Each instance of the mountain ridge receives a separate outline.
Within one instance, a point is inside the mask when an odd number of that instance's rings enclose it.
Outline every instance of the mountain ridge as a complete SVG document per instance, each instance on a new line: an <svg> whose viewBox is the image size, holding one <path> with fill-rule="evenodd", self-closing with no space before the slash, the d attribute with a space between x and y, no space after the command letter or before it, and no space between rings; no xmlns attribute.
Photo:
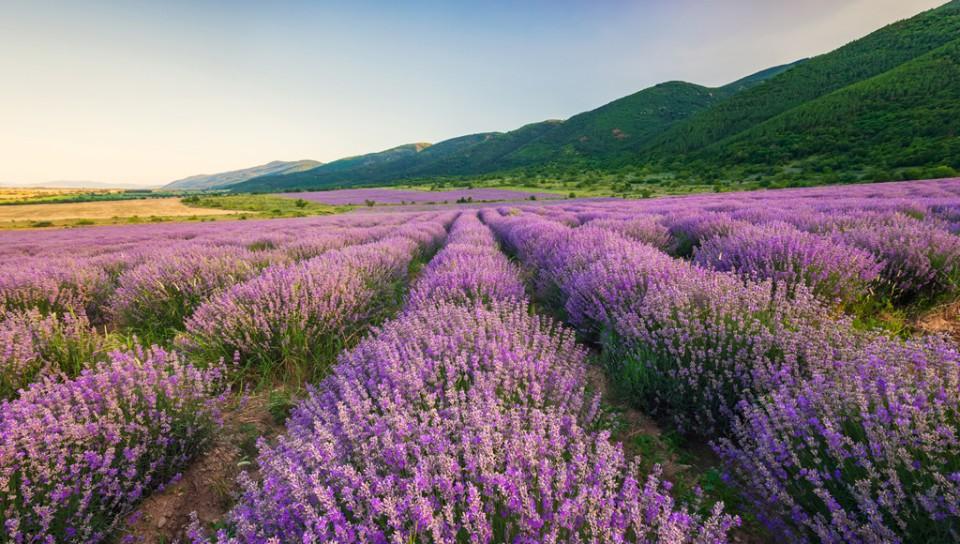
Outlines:
<svg viewBox="0 0 960 544"><path fill-rule="evenodd" d="M321 162L311 160L283 161L276 160L268 163L252 167L213 174L200 174L173 181L163 186L163 189L196 190L225 188L259 176L274 174L290 173L320 166Z"/></svg>
<svg viewBox="0 0 960 544"><path fill-rule="evenodd" d="M709 88L685 82L665 82L629 95L563 121L552 120L530 123L512 131L471 134L439 142L422 152L395 159L385 156L398 148L362 156L363 164L356 164L356 157L331 162L314 169L291 174L267 175L238 184L235 191L292 190L394 182L400 180L456 175L477 175L504 168L517 168L544 161L562 158L563 154L591 154L592 142L599 140L604 147L614 140L646 139L664 127L740 90L761 84L768 78L784 72L802 61L766 69L718 88ZM614 127L607 118L612 109L619 123Z"/></svg>
<svg viewBox="0 0 960 544"><path fill-rule="evenodd" d="M687 183L734 184L748 181L819 182L888 180L936 170L945 174L960 168L960 76L960 62L954 42L960 37L960 0L954 1L886 26L830 52L751 74L724 86L712 88L680 81L668 81L636 92L565 120L536 121L510 131L469 134L433 144L409 144L291 172L273 172L243 180L227 188L239 192L285 191L428 182L483 176L541 176L591 179L598 172L618 172L619 179L661 178Z"/></svg>

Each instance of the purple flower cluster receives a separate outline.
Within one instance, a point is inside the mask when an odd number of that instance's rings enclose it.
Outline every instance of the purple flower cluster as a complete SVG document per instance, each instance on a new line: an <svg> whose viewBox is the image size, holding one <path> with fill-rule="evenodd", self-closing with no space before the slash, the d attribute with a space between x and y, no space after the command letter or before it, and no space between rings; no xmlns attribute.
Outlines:
<svg viewBox="0 0 960 544"><path fill-rule="evenodd" d="M960 291L960 237L942 228L897 213L888 221L866 221L838 233L837 237L846 243L872 252L883 264L883 277L889 284L895 298L908 300L920 297L934 298Z"/></svg>
<svg viewBox="0 0 960 544"><path fill-rule="evenodd" d="M20 258L6 264L0 276L0 310L21 311L37 309L43 313L72 313L98 316L101 306L109 295L112 288L109 275L90 258Z"/></svg>
<svg viewBox="0 0 960 544"><path fill-rule="evenodd" d="M216 365L202 371L180 361L175 355L157 349L113 354L110 361L67 382L43 381L27 389L18 399L0 404L0 509L4 542L102 542L116 526L119 519L150 491L170 481L204 445L218 418L218 397L223 367Z"/></svg>
<svg viewBox="0 0 960 544"><path fill-rule="evenodd" d="M19 390L38 380L42 376L53 378L67 378L74 377L91 364L105 357L104 339L91 328L84 315L44 315L35 310L0 315L0 399L8 399L16 396Z"/></svg>
<svg viewBox="0 0 960 544"><path fill-rule="evenodd" d="M674 242L670 249L672 254L680 256L690 256L701 243L713 237L728 235L748 227L749 223L731 218L728 214L716 213L706 213L699 211L668 216L666 222Z"/></svg>
<svg viewBox="0 0 960 544"><path fill-rule="evenodd" d="M265 262L257 263L254 254L243 248L227 246L210 246L194 245L185 247L176 246L156 252L150 260L122 274L119 278L119 284L110 302L110 313L116 326L134 330L140 338L150 341L161 340L182 327L185 318L206 299L228 287L252 277Z"/></svg>
<svg viewBox="0 0 960 544"><path fill-rule="evenodd" d="M537 272L541 292L554 292L571 323L598 336L620 382L645 410L665 416L682 429L707 434L722 432L730 423L741 400L756 398L786 383L797 382L806 368L831 354L838 339L830 333L817 333L827 321L826 313L809 295L801 294L791 300L768 285L742 281L729 274L700 269L643 244L631 241L609 230L590 226L571 229L527 216L499 218L493 213L483 215L515 252Z"/></svg>
<svg viewBox="0 0 960 544"><path fill-rule="evenodd" d="M923 542L955 542L960 540L960 359L956 347L934 337L902 343L883 338L839 363L829 372L816 375L796 389L779 391L746 408L729 440L720 441L719 451L732 468L734 481L745 490L766 523L778 533L795 542L817 541L831 543Z"/></svg>
<svg viewBox="0 0 960 544"><path fill-rule="evenodd" d="M218 538L224 542L326 541L347 542L617 542L723 542L736 520L720 513L720 505L705 520L675 505L655 472L645 480L635 479L636 467L627 462L620 447L610 443L607 433L591 430L595 404L587 402L583 387L584 351L576 346L570 334L512 304L464 306L439 303L403 315L341 358L333 373L296 410L288 422L288 432L273 446L261 442L262 485L245 479L245 493L231 515L232 537L223 531Z"/></svg>
<svg viewBox="0 0 960 544"><path fill-rule="evenodd" d="M408 267L417 251L427 251L446 233L440 224L429 223L406 233L420 240L399 236L376 242L330 251L312 259L291 265L271 267L252 279L236 285L198 307L185 323L186 332L178 341L179 346L201 360L212 361L233 357L237 352L245 368L258 371L262 376L275 375L282 370L287 377L307 378L321 375L333 357L381 313L395 304L399 289L407 275ZM309 369L310 376L301 375Z"/></svg>
<svg viewBox="0 0 960 544"><path fill-rule="evenodd" d="M668 228L661 224L659 217L650 215L631 217L623 219L598 219L591 222L591 226L595 226L612 230L626 237L648 245L663 251L667 251L672 247L673 239Z"/></svg>
<svg viewBox="0 0 960 544"><path fill-rule="evenodd" d="M748 278L762 280L771 279L777 288L784 288L790 297L794 297L799 286L804 286L825 302L845 305L855 302L867 294L872 282L878 277L882 267L869 252L817 235L800 231L786 223L770 222L757 226L743 228L725 236L714 237L707 240L695 251L693 263L722 271L732 271Z"/></svg>
<svg viewBox="0 0 960 544"><path fill-rule="evenodd" d="M490 230L479 221L476 212L465 212L455 222L451 228L446 246L432 259L422 272L420 279L413 285L407 303L407 309L418 309L438 301L454 303L505 301L509 300L518 301L525 299L524 285L515 268L499 250Z"/></svg>
<svg viewBox="0 0 960 544"><path fill-rule="evenodd" d="M405 312L341 357L338 364L290 417L287 433L274 445L260 443L261 484L242 477L245 492L230 516L231 531L220 531L218 541L256 543L284 541L389 542L723 542L738 519L722 514L722 504L704 518L674 504L657 470L641 481L619 445L611 443L607 432L596 430L597 403L584 392L585 351L576 345L570 332L528 312L518 272L497 252L491 233L471 214L463 214L452 226L448 246L426 267ZM492 267L498 272L470 276L456 267ZM482 282L507 282L509 289Z"/></svg>

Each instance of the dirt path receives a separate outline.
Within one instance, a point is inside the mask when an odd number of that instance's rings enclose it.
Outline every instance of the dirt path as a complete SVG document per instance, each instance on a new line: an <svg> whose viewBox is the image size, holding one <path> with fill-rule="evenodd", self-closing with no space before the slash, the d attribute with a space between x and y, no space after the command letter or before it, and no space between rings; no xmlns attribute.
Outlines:
<svg viewBox="0 0 960 544"><path fill-rule="evenodd" d="M947 334L960 345L960 301L954 301L954 302L937 307L920 318L917 323L917 328L922 331L928 333Z"/></svg>
<svg viewBox="0 0 960 544"><path fill-rule="evenodd" d="M677 437L665 431L651 418L635 408L614 387L606 371L594 356L587 372L587 380L590 387L601 394L603 406L613 413L611 418L614 422L611 434L611 440L622 443L627 459L639 461L642 472L646 472L659 463L663 471L663 478L674 485L673 494L682 494L701 484L705 474L718 468L721 463L706 443L693 443L686 441L680 446ZM772 541L759 526L749 523L731 533L731 542L739 544L764 544ZM727 512L733 511L728 505Z"/></svg>
<svg viewBox="0 0 960 544"><path fill-rule="evenodd" d="M256 441L260 436L271 440L281 432L283 427L270 412L266 393L235 400L234 406L228 407L223 428L217 435L211 448L192 463L178 482L148 497L128 519L127 525L118 532L116 542L152 544L164 544L185 539L191 513L196 512L199 519L204 525L223 520L233 503L238 490L237 477L243 469L255 475Z"/></svg>

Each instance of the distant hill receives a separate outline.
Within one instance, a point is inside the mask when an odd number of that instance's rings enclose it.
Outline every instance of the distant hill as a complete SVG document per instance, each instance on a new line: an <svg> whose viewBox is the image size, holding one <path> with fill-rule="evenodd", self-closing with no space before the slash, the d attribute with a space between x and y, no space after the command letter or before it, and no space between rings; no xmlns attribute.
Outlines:
<svg viewBox="0 0 960 544"><path fill-rule="evenodd" d="M321 162L310 160L301 160L299 161L275 161L250 168L215 174L201 174L174 181L163 187L164 189L197 190L226 188L256 177L277 174L287 174L311 169L320 166Z"/></svg>
<svg viewBox="0 0 960 544"><path fill-rule="evenodd" d="M472 175L539 164L571 157L602 160L628 153L671 125L739 91L753 87L790 68L793 64L766 70L720 88L713 89L682 82L664 83L610 103L595 110L578 115L566 121L551 120L527 125L506 133L482 133L455 138L432 145L422 144L402 146L381 152L334 161L306 171L265 175L234 185L235 191L268 191L312 189L388 183L406 179L418 179L445 176Z"/></svg>
<svg viewBox="0 0 960 544"><path fill-rule="evenodd" d="M717 89L678 81L659 84L563 121L547 121L530 124L512 131L468 135L431 145L414 144L292 172L274 172L240 182L231 187L237 191L276 191L322 189L510 173L564 175L592 171L670 173L672 178L699 183L750 178L844 181L895 179L912 171L929 176L934 172L951 173L960 166L960 0L955 0L936 9L893 24L827 54L762 71Z"/></svg>
<svg viewBox="0 0 960 544"><path fill-rule="evenodd" d="M38 188L61 189L92 189L101 190L114 189L118 190L153 189L154 187L125 183L103 182L84 180L58 180L54 181L35 183L26 183L8 182L0 181L0 187L21 188Z"/></svg>

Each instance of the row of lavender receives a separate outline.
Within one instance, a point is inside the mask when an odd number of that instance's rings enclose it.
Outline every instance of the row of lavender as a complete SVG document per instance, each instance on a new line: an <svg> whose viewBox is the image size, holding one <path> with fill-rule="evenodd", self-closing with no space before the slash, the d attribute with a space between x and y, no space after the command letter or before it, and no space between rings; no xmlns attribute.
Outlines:
<svg viewBox="0 0 960 544"><path fill-rule="evenodd" d="M868 297L897 305L935 302L960 291L960 195L960 179L940 182L919 182L662 199L648 202L584 204L565 207L563 212L530 209L576 225L593 221L679 257L690 257L701 266L736 272L753 279L772 279L792 293L798 284L810 288L821 300L851 310Z"/></svg>
<svg viewBox="0 0 960 544"><path fill-rule="evenodd" d="M172 479L207 442L218 423L221 395L243 370L223 363L218 354L198 350L210 325L195 315L179 341L187 356L157 348L106 352L103 337L90 330L81 306L66 307L61 315L54 307L37 304L25 310L16 305L4 306L0 331L14 330L10 324L25 324L26 333L7 337L4 363L2 383L10 383L10 399L0 404L0 512L4 521L0 542L98 542L110 535L120 517L144 496ZM226 254L220 246L199 255L197 246L167 250L182 259L159 263L153 260L131 266L120 278L115 300L131 300L129 285L145 277L143 292L165 311L188 315L193 304L218 326L215 316L228 316L233 309L249 316L252 307L239 306L247 294L283 290L297 297L261 309L246 336L261 335L255 347L289 345L291 334L313 337L321 332L316 329L294 331L293 323L308 322L333 336L348 326L357 331L369 320L384 285L405 275L408 263L418 255L429 253L442 239L452 215L385 218L385 226L304 235L314 249L320 239L355 245L328 251L299 263L276 262L261 274L229 287L230 281L222 281L219 296L203 282L221 271L210 258ZM223 356L230 357L237 351L245 370L255 351L222 349ZM159 265L185 279L179 286L154 272ZM231 271L249 264L244 259L226 260ZM36 362L30 379L21 379L20 371ZM332 275L333 281L315 282L316 276ZM317 356L305 361L322 366L325 362ZM102 354L99 360L86 358L93 351ZM241 281L244 275L226 275L230 280ZM182 296L188 286L196 296ZM6 300L27 301L23 295Z"/></svg>
<svg viewBox="0 0 960 544"><path fill-rule="evenodd" d="M230 516L229 528L216 535L219 542L655 542L723 542L737 519L722 514L719 506L705 519L675 505L656 472L643 479L606 432L597 429L597 403L585 391L585 353L566 330L529 312L518 270L500 253L489 229L479 222L475 213L465 213L453 225L447 246L431 261L413 287L404 313L342 356L332 372L291 415L286 434L274 445L260 443L261 484L243 477L245 493Z"/></svg>
<svg viewBox="0 0 960 544"><path fill-rule="evenodd" d="M775 533L791 541L854 542L953 542L960 536L960 357L955 346L938 337L904 341L856 330L848 319L831 313L801 284L790 290L773 288L776 278L756 282L673 258L656 248L624 236L624 224L601 217L576 228L532 214L489 210L481 216L533 271L540 296L557 304L581 330L599 340L616 376L642 408L673 420L681 430L713 436L715 448L727 462L729 476L756 506L758 515ZM579 225L578 211L559 220Z"/></svg>
<svg viewBox="0 0 960 544"><path fill-rule="evenodd" d="M219 233L201 228L194 231L173 230L178 235L168 238L162 235L165 226L149 246L132 253L127 244L132 237L142 243L150 237L150 228L134 237L128 233L115 239L109 237L118 230L107 228L97 256L78 256L91 250L78 243L74 255L60 253L7 258L0 273L0 399L13 397L18 389L35 381L41 374L60 373L74 377L86 364L105 359L108 342L93 328L118 330L143 342L164 342L185 329L188 317L207 300L268 270L274 275L330 251L392 237L417 235L420 224L434 224L433 235L439 227L430 216L398 216L381 218L381 224L372 227L367 217L352 227L340 227L332 222L287 224L264 231L265 225L250 223L252 231ZM56 233L49 244L59 246ZM221 353L229 359L233 353Z"/></svg>

